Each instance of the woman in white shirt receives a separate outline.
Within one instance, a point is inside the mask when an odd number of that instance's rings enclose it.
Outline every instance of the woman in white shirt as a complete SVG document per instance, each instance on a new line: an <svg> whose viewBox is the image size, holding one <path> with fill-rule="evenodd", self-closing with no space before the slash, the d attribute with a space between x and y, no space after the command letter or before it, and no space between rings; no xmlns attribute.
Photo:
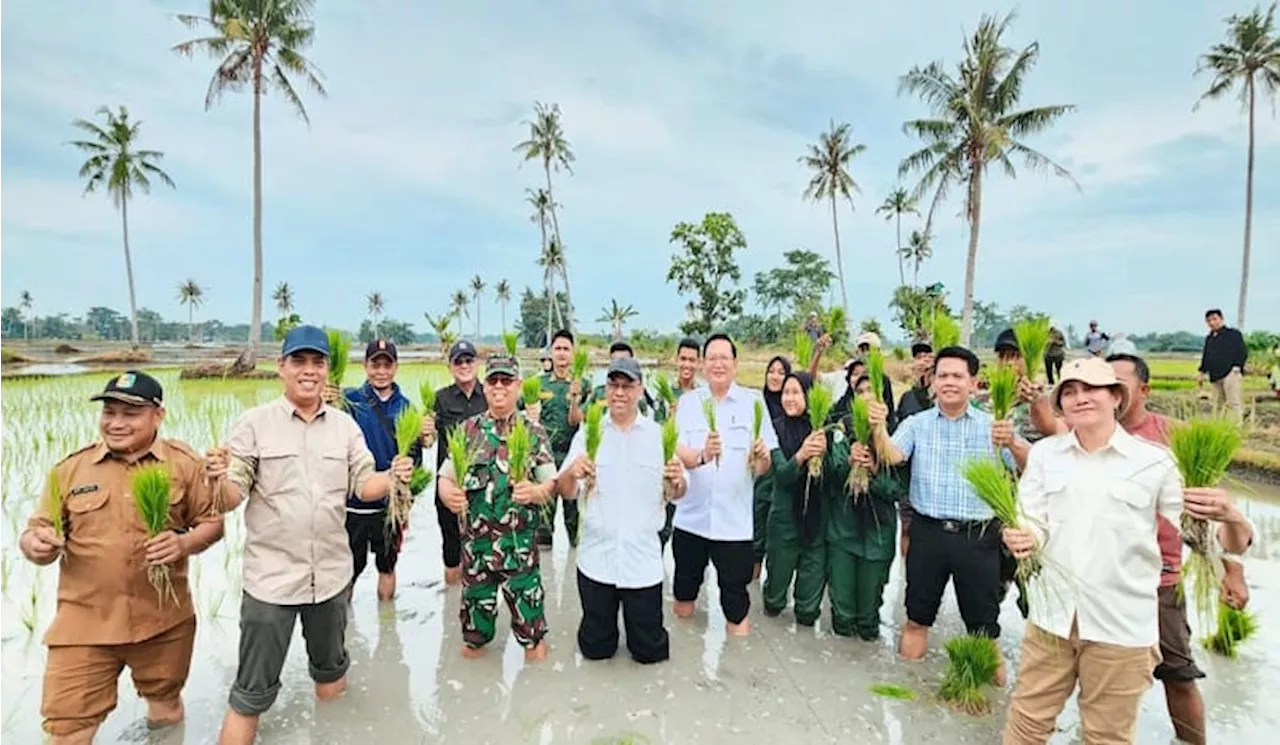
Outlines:
<svg viewBox="0 0 1280 745"><path fill-rule="evenodd" d="M1118 423L1129 402L1129 394L1108 363L1093 357L1068 362L1050 399L1070 430L1044 439L1032 447L1018 493L1025 516L1022 530L1004 529L1004 543L1016 557L1026 557L1036 544L1043 548L1044 568L1030 586L1030 612L1022 649L1022 661L1003 736L1004 745L1038 745L1049 742L1058 715L1077 685L1084 741L1094 745L1132 743L1141 696L1150 688L1159 658L1158 597L1161 557L1157 541L1157 518L1163 516L1177 526L1182 508L1182 487L1174 460L1166 449L1128 434Z"/></svg>

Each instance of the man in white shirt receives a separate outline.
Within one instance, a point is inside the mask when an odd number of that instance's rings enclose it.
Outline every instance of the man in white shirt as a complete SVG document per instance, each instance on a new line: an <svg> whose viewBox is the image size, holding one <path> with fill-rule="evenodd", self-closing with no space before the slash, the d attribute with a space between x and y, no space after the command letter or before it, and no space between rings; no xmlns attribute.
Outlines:
<svg viewBox="0 0 1280 745"><path fill-rule="evenodd" d="M644 392L641 368L633 358L614 358L607 371L606 394L608 413L602 425L600 446L594 463L586 456L585 427L575 435L556 486L565 499L581 499L582 534L577 551L578 585L583 614L577 634L579 650L589 661L612 658L619 642L617 617L621 605L628 649L633 659L644 665L669 659L668 635L663 625L662 599L663 563L659 533L665 518L664 482L669 482L670 499L682 498L686 487L684 466L674 457L664 465L661 426L638 414L638 403ZM595 478L591 493L584 493L583 479Z"/></svg>
<svg viewBox="0 0 1280 745"><path fill-rule="evenodd" d="M715 564L722 608L730 635L746 636L749 632L748 614L750 603L747 587L752 578L753 561L754 479L770 469L770 451L778 446L770 417L764 416L759 440L752 441L753 412L757 401L764 403L759 392L740 387L735 381L737 365L736 346L727 334L712 334L703 345L705 385L683 395L676 415L681 440L676 452L689 473L689 486L675 515L672 545L676 573L673 580L674 612L680 619L692 616L708 562ZM712 400L716 425L713 432L706 419L703 404Z"/></svg>
<svg viewBox="0 0 1280 745"><path fill-rule="evenodd" d="M1161 516L1177 527L1183 507L1183 491L1176 465L1168 450L1130 434L1120 425L1131 395L1106 362L1093 357L1068 362L1050 399L1070 431L1044 438L1031 449L1018 491L1025 519L1022 529L1004 529L1004 542L1016 558L1028 557L1035 546L1042 547L1044 567L1030 584L1030 612L1022 649L1022 663L1003 735L1003 745L1042 745L1053 735L1058 714L1079 682L1079 705L1084 740L1092 745L1133 742L1140 700L1153 682L1153 671L1159 660L1158 588L1162 565L1156 525Z"/></svg>

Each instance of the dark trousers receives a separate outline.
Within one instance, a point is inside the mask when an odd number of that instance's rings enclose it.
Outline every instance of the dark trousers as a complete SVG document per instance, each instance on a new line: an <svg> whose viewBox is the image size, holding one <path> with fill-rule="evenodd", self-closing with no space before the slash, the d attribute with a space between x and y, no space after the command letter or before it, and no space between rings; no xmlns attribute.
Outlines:
<svg viewBox="0 0 1280 745"><path fill-rule="evenodd" d="M663 623L661 582L648 588L624 589L594 581L579 571L577 577L582 612L582 616L577 635L579 649L587 660L600 660L614 657L619 643L618 614L621 607L628 651L636 662L647 664L664 661L669 658L669 638Z"/></svg>
<svg viewBox="0 0 1280 745"><path fill-rule="evenodd" d="M1001 579L1001 527L998 521L956 521L936 519L917 512L912 519L909 530L911 547L906 560L907 585L905 595L907 616L910 621L926 627L933 626L948 579L952 582L960 612L969 633L998 639L1000 632L998 620L1003 586Z"/></svg>
<svg viewBox="0 0 1280 745"><path fill-rule="evenodd" d="M721 606L727 621L736 624L741 623L748 613L750 602L747 586L751 580L754 557L753 542L749 540L737 541L715 541L675 528L672 539L672 549L675 566L673 593L677 602L693 602L698 596L708 562L713 564L717 572Z"/></svg>
<svg viewBox="0 0 1280 745"><path fill-rule="evenodd" d="M1045 355L1044 361L1048 383L1051 387L1054 384L1056 379L1060 377L1065 357L1063 356L1053 356Z"/></svg>
<svg viewBox="0 0 1280 745"><path fill-rule="evenodd" d="M435 500L438 524L441 532L442 542L442 557L445 568L455 568L459 566L461 561L461 549L459 516L446 507L437 493Z"/></svg>
<svg viewBox="0 0 1280 745"><path fill-rule="evenodd" d="M564 510L564 523L571 546L576 547L578 542L579 516L579 506L577 500L566 500L557 495L552 498L543 509L536 535L538 543L545 546L551 545L554 532L557 509L559 503L563 502ZM567 455L567 449L565 452L553 451L553 459L557 469L561 467Z"/></svg>
<svg viewBox="0 0 1280 745"><path fill-rule="evenodd" d="M369 552L374 553L376 570L380 574L394 574L398 556L403 543L403 533L407 526L387 525L385 511L369 514L346 513L346 524L350 547L353 557L353 583L358 579L367 565Z"/></svg>
<svg viewBox="0 0 1280 745"><path fill-rule="evenodd" d="M315 604L295 605L277 605L259 601L244 592L241 610L238 670L229 697L230 707L243 716L258 716L271 708L281 688L280 675L286 660L295 624L300 618L308 659L311 678L317 683L331 683L340 680L348 671L349 659L345 646L349 592L344 590L332 598Z"/></svg>

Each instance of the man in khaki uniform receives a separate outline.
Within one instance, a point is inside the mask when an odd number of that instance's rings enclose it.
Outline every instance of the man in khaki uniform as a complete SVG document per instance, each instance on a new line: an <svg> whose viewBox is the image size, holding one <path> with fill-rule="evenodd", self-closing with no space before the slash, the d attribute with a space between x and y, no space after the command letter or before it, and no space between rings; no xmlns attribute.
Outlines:
<svg viewBox="0 0 1280 745"><path fill-rule="evenodd" d="M57 610L43 640L49 649L44 679L41 711L44 729L58 745L87 745L117 702L117 681L124 667L130 668L135 688L148 704L147 722L151 728L176 724L183 719L182 691L189 671L197 621L187 583L187 557L203 551L223 536L223 520L213 509L212 492L200 457L182 442L157 437L164 416L162 385L145 373L130 371L112 379L92 400L103 402L99 426L102 440L82 448L57 464L41 501L18 542L24 557L39 566L59 561ZM172 477L170 522L174 528L149 539L130 495L130 477L135 468L158 464L168 467ZM169 565L176 603L159 595L146 576L150 565ZM55 531L50 511L53 488L61 495L62 535Z"/></svg>
<svg viewBox="0 0 1280 745"><path fill-rule="evenodd" d="M232 509L246 499L243 591L238 669L219 741L223 745L251 745L256 735L259 716L272 706L281 688L280 677L296 621L300 617L317 698L327 701L344 692L349 659L345 646L346 615L353 564L345 523L348 494L370 503L389 495L392 476L408 484L414 467L410 458L399 456L392 460L390 472L375 473L375 464L358 424L350 417L322 401L329 365L328 335L316 326L299 326L286 335L277 367L285 390L281 398L246 411L234 425L227 445L208 454L214 476L225 474L236 490L228 503Z"/></svg>

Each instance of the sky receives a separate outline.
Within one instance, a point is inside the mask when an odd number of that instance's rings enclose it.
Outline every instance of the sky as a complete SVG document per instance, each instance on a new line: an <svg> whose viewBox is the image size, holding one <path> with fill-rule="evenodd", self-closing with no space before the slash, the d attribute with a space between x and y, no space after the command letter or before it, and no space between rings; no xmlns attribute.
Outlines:
<svg viewBox="0 0 1280 745"><path fill-rule="evenodd" d="M849 122L866 151L851 164L861 194L839 212L851 316L892 319L887 303L898 280L895 228L874 210L899 183L896 164L916 146L901 122L928 114L922 103L896 91L898 78L915 64L958 61L962 40L983 14L1014 9L1003 3L716 0L694 3L671 0L428 3L405 0L319 1L315 10L316 42L307 55L324 72L327 98L305 91L310 128L276 94L263 101L265 317L274 318L270 289L285 280L295 289L297 311L309 322L355 328L365 316L365 296L375 289L386 297L386 314L426 329L423 312L439 313L474 274L514 286L506 323L513 323L524 286L540 287L539 238L524 192L542 183L541 167L514 153L536 101L557 102L576 158L573 172L553 177L579 327L606 330L596 319L612 298L639 311L630 327L673 330L686 303L666 280L674 224L729 210L747 237L742 280L780 264L784 251L804 247L834 259L829 207L800 199L809 175L796 161L832 120ZM1074 104L1078 110L1028 143L1070 169L1079 185L1022 170L1014 181L993 170L984 193L975 297L1007 307L1023 303L1079 330L1093 317L1112 331L1201 330L1204 308L1222 306L1234 324L1241 269L1247 119L1234 98L1192 108L1209 79L1193 77L1197 56L1223 37L1223 17L1253 7L1237 1L1082 0L1074 3L1023 2L1006 42L1040 44L1040 61L1023 88L1024 105ZM182 319L176 285L192 277L207 290L200 316L247 323L252 299L251 95L230 92L206 112L203 100L215 62L170 51L193 35L174 14L208 10L201 0L54 3L17 0L6 3L1 28L0 303L11 305L28 289L38 314L128 306L119 215L104 195L83 195L71 121L123 103L142 124L143 146L161 151L177 190L161 186L130 204L129 225L139 305ZM1280 329L1280 123L1267 103L1258 107L1253 255L1248 327ZM934 256L921 270L921 283L943 281L960 308L968 233L954 197L935 224ZM484 333L498 331L500 309L489 290L479 309Z"/></svg>

